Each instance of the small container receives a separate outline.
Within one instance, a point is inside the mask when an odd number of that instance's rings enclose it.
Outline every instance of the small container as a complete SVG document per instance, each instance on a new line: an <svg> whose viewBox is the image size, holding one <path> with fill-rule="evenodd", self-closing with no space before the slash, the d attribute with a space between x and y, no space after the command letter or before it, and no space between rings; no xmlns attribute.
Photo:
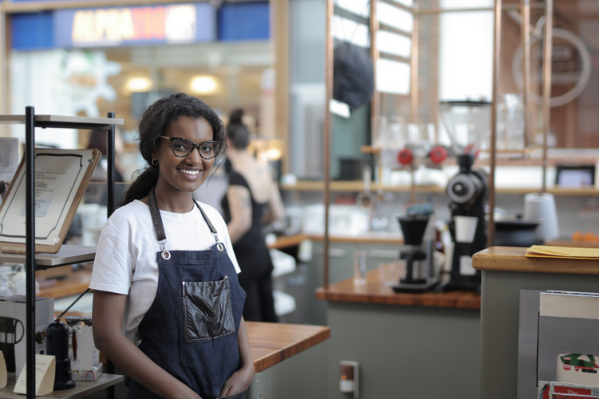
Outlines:
<svg viewBox="0 0 599 399"><path fill-rule="evenodd" d="M366 284L366 251L362 250L354 251L354 270L353 283L358 286Z"/></svg>

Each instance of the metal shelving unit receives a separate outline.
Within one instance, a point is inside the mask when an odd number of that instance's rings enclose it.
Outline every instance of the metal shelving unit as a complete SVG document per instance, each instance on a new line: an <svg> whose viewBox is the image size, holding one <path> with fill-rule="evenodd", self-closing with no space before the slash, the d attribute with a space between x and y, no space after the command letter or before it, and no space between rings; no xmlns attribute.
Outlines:
<svg viewBox="0 0 599 399"><path fill-rule="evenodd" d="M61 248L62 254L56 254L53 261L52 256L40 255L36 260L35 247L35 164L34 160L35 138L35 128L62 128L104 130L107 132L108 190L107 212L109 217L115 210L115 155L114 151L115 133L115 125L120 125L124 123L123 119L116 119L114 112L109 112L107 118L95 118L49 115L35 115L34 107L28 106L25 110L25 115L0 115L0 123L7 124L25 124L26 131L25 142L26 200L26 252L25 256L26 276L26 308L27 312L26 326L26 341L27 347L26 364L35 364L35 274L36 266L54 266L70 264L92 259L96 253L88 248L78 252L75 248ZM27 399L35 398L35 367L27 367ZM107 396L110 398L114 397L114 390L111 386ZM106 373L114 373L109 364Z"/></svg>

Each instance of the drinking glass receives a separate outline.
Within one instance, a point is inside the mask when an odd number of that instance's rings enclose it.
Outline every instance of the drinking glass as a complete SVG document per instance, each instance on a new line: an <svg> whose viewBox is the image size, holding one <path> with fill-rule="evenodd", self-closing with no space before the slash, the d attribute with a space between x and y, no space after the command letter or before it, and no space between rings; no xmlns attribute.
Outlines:
<svg viewBox="0 0 599 399"><path fill-rule="evenodd" d="M354 272L353 281L354 285L366 285L366 251L362 250L355 250L354 253Z"/></svg>

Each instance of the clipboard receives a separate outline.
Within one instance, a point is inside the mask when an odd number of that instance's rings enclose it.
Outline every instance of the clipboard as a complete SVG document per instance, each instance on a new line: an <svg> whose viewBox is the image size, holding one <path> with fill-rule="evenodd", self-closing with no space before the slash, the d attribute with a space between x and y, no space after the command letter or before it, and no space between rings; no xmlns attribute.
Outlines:
<svg viewBox="0 0 599 399"><path fill-rule="evenodd" d="M35 253L57 253L62 244L101 155L98 149L80 150L47 149L37 148L35 152L35 199L36 205L35 230L36 238ZM26 227L25 218L26 190L26 177L23 157L5 199L0 207L0 250L4 253L25 254L26 248Z"/></svg>

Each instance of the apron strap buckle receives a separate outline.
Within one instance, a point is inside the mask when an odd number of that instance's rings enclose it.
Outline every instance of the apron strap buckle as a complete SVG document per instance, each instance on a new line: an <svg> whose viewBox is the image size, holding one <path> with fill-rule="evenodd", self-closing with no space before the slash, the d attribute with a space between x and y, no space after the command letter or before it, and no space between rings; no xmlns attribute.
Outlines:
<svg viewBox="0 0 599 399"><path fill-rule="evenodd" d="M162 251L161 255L164 260L168 260L171 258L171 254L170 253L166 247L166 245L165 245L167 241L166 239L159 241L159 243L161 246Z"/></svg>
<svg viewBox="0 0 599 399"><path fill-rule="evenodd" d="M224 250L224 246L223 245L219 240L217 233L215 233L217 232L213 233L214 237L215 238L218 250L221 252Z"/></svg>

